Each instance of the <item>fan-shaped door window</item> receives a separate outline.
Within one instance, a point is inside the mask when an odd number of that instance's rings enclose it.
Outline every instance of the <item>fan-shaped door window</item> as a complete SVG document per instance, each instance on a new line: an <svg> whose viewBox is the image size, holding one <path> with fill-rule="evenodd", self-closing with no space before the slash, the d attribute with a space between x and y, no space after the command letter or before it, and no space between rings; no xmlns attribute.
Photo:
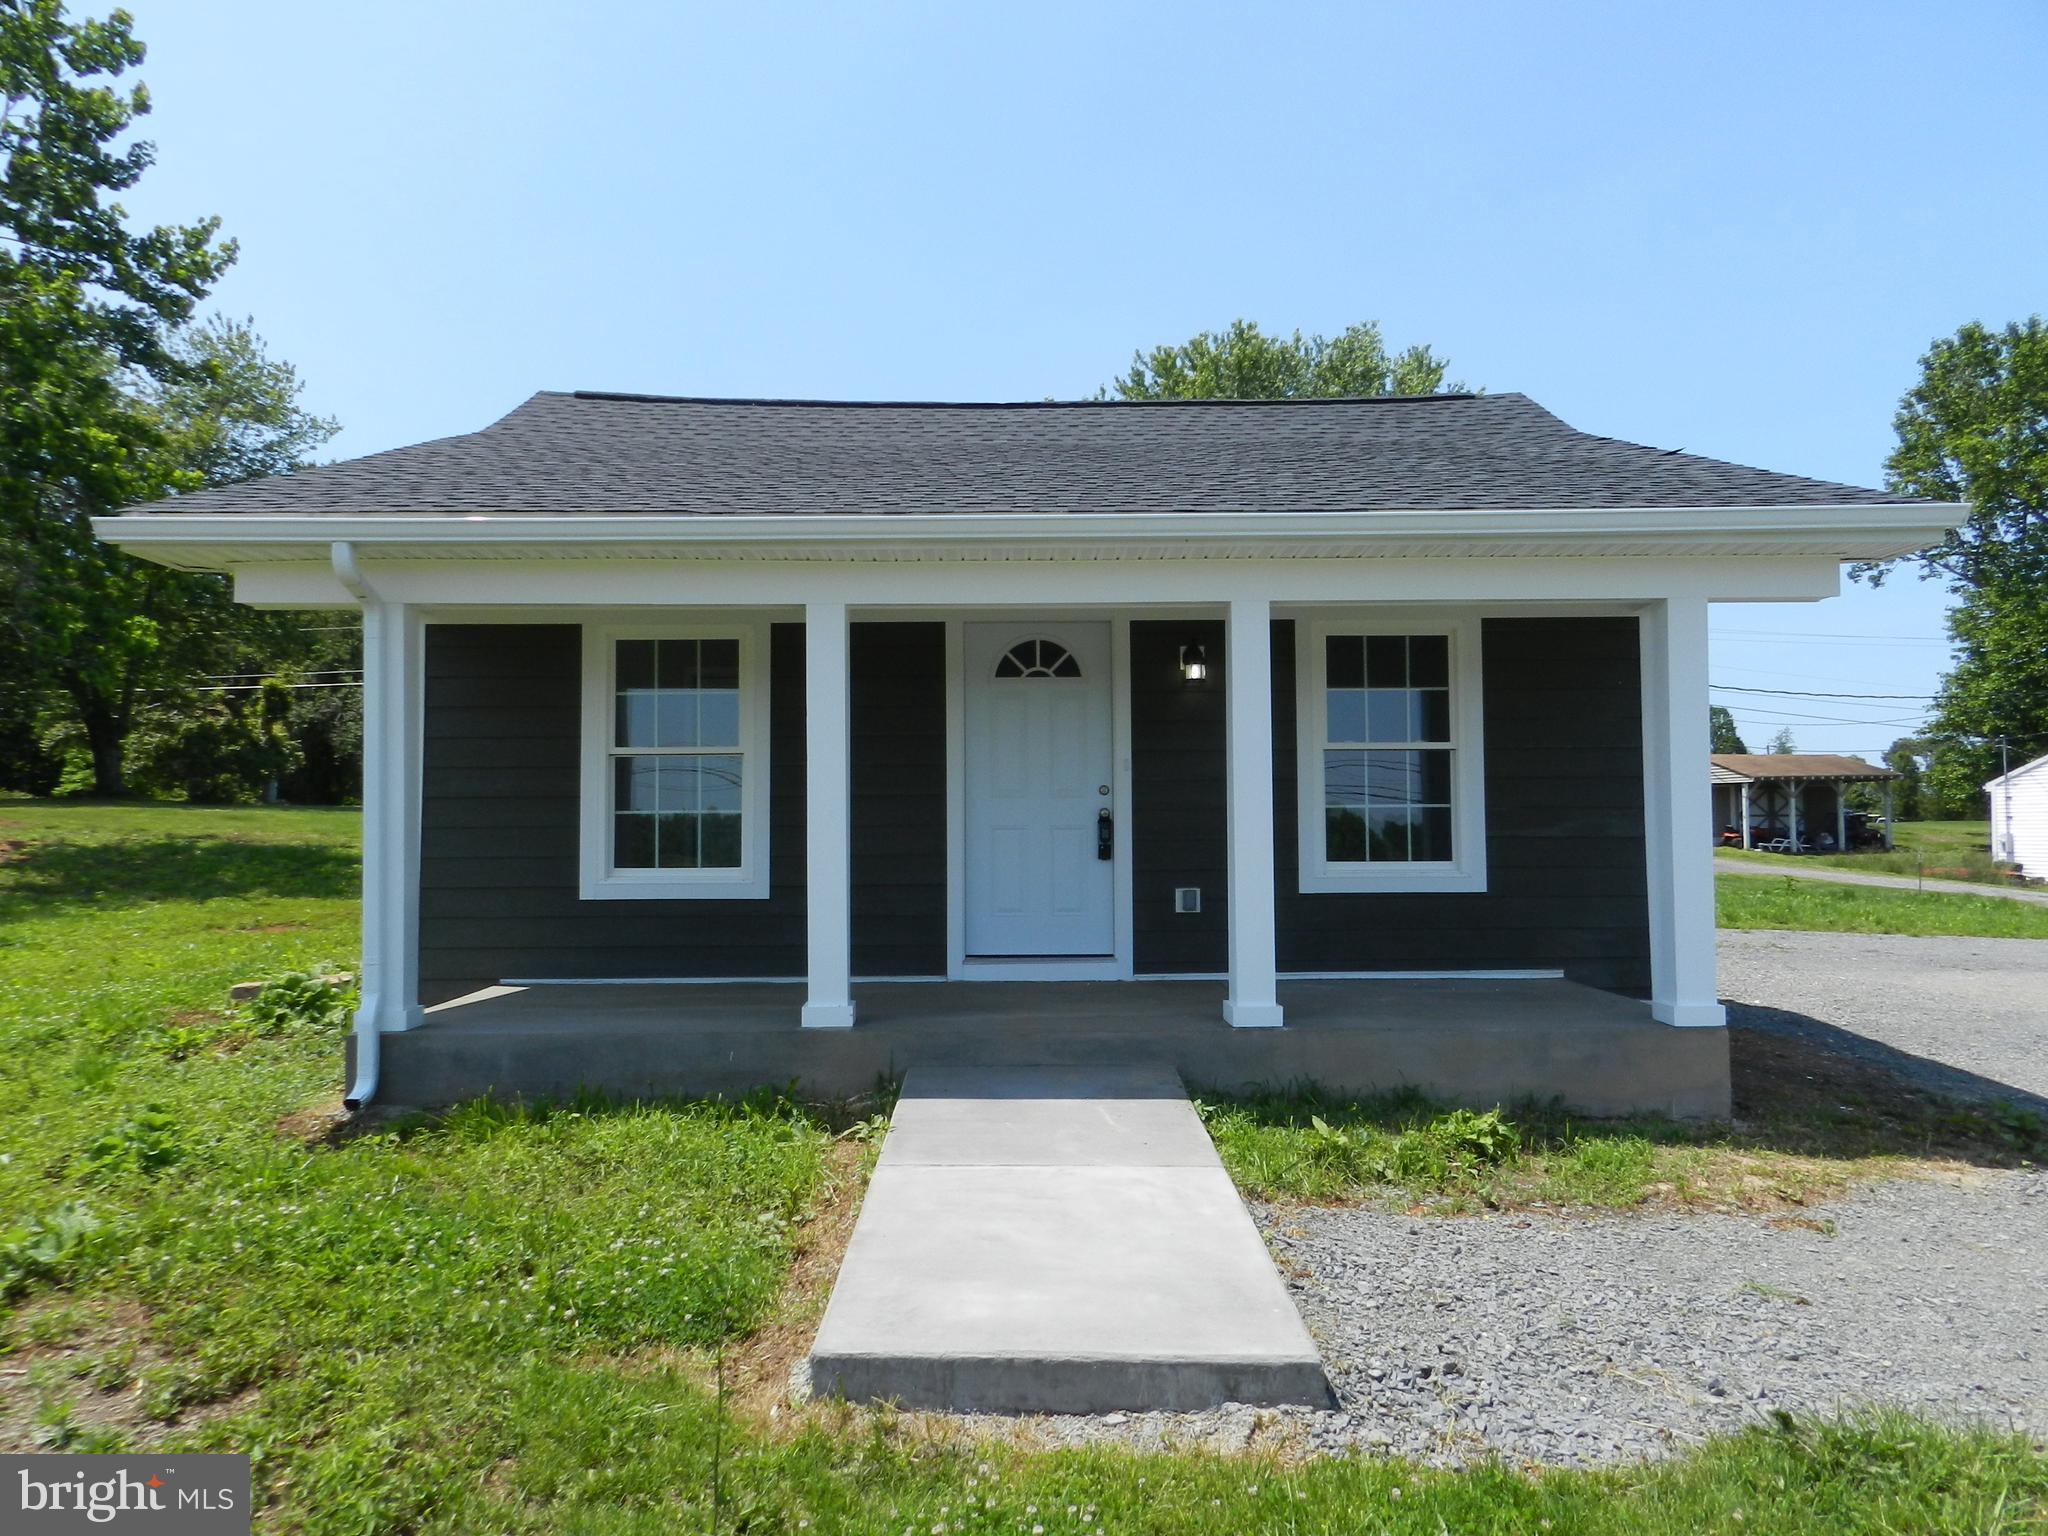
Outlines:
<svg viewBox="0 0 2048 1536"><path fill-rule="evenodd" d="M993 674L998 679L1052 678L1075 679L1083 676L1078 661L1067 649L1055 641L1047 639L1029 639L1017 643L1001 656Z"/></svg>

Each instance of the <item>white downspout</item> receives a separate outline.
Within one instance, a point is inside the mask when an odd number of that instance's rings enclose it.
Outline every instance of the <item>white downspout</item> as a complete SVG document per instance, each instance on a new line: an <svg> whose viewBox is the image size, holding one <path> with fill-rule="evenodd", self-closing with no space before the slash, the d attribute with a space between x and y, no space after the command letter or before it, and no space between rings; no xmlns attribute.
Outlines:
<svg viewBox="0 0 2048 1536"><path fill-rule="evenodd" d="M365 997L354 1020L355 1057L353 1081L344 1094L343 1105L349 1112L357 1112L373 1100L378 1088L381 1059L381 1038L373 999ZM335 541L330 548L331 568L336 579L362 606L363 644L367 667L381 640L383 604L361 571L351 542Z"/></svg>

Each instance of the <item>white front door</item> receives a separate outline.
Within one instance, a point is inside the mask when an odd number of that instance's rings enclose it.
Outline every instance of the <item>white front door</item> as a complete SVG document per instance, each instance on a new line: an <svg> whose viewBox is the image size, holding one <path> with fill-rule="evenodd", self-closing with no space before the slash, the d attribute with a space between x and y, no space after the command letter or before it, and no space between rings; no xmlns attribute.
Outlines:
<svg viewBox="0 0 2048 1536"><path fill-rule="evenodd" d="M1109 625L1105 622L967 625L964 636L964 950L971 957L1108 956L1114 951L1114 863L1101 852L1109 843L1113 752L1112 663Z"/></svg>

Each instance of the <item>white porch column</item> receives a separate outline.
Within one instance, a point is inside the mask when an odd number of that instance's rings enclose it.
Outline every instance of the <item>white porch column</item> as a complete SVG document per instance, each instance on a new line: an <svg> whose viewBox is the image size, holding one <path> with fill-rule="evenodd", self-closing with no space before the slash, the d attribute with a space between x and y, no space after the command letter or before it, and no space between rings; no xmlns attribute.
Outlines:
<svg viewBox="0 0 2048 1536"><path fill-rule="evenodd" d="M1795 855L1803 851L1801 836L1801 814L1800 797L1803 785L1802 781L1796 778L1789 781L1789 823L1792 851Z"/></svg>
<svg viewBox="0 0 2048 1536"><path fill-rule="evenodd" d="M805 608L806 690L806 859L808 942L808 992L800 1020L805 1028L846 1028L854 1023L854 1008L850 995L850 855L849 636L847 608L844 602L812 601Z"/></svg>
<svg viewBox="0 0 2048 1536"><path fill-rule="evenodd" d="M1745 850L1751 849L1752 844L1750 795L1751 787L1747 781L1740 786L1740 817L1741 847Z"/></svg>
<svg viewBox="0 0 2048 1536"><path fill-rule="evenodd" d="M1845 797L1846 783L1838 780L1834 787L1836 802L1836 828L1837 838L1836 849L1838 853L1847 851L1846 832L1846 812Z"/></svg>
<svg viewBox="0 0 2048 1536"><path fill-rule="evenodd" d="M1646 841L1652 972L1652 1016L1677 1026L1722 1026L1726 1021L1716 990L1714 885L1712 844L1697 837L1698 807L1709 795L1708 671L1708 606L1703 598L1672 598L1650 605L1641 618Z"/></svg>
<svg viewBox="0 0 2048 1536"><path fill-rule="evenodd" d="M362 885L360 1006L355 1020L357 1031L400 1032L423 1022L418 996L418 936L423 627L417 608L367 595L363 607L363 770Z"/></svg>
<svg viewBox="0 0 2048 1536"><path fill-rule="evenodd" d="M1277 999L1270 600L1234 599L1229 603L1225 674L1227 719L1229 983L1223 1018L1234 1027L1279 1027L1284 1017Z"/></svg>

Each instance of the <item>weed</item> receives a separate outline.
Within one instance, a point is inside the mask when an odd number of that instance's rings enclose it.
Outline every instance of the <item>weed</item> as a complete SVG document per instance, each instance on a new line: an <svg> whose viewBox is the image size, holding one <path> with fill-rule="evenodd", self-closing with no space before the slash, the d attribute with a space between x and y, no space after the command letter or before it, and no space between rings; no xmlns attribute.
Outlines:
<svg viewBox="0 0 2048 1536"><path fill-rule="evenodd" d="M177 1164L185 1153L176 1117L153 1104L117 1123L88 1148L85 1160L89 1175L104 1180L131 1174L152 1177Z"/></svg>

